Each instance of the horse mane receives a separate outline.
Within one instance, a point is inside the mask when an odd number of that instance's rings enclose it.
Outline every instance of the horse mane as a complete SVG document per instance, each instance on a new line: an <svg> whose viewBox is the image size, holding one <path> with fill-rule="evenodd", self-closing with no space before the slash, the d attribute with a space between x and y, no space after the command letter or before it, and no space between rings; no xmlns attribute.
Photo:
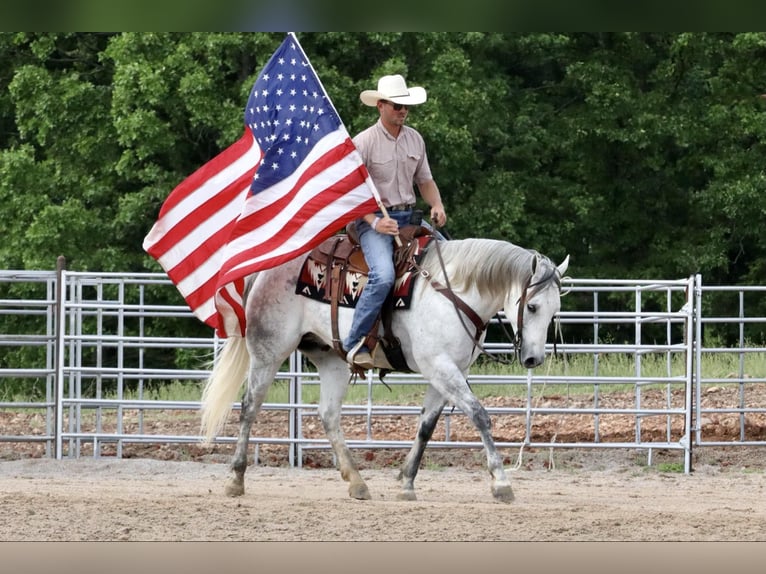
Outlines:
<svg viewBox="0 0 766 574"><path fill-rule="evenodd" d="M452 288L463 291L473 289L499 297L507 292L509 282L514 278L521 282L526 281L532 273L532 260L537 253L505 241L481 238L458 240L440 241L438 247L448 278L449 283ZM437 280L444 282L444 271L435 245L431 244L421 266Z"/></svg>

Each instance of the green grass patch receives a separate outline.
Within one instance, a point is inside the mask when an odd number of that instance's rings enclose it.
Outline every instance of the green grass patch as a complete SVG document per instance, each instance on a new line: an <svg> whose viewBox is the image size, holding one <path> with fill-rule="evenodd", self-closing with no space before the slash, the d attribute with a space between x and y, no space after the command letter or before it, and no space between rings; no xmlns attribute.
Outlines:
<svg viewBox="0 0 766 574"><path fill-rule="evenodd" d="M686 356L681 353L657 353L640 355L628 353L576 354L565 355L560 353L556 356L549 356L544 365L533 371L532 396L546 395L581 396L593 395L597 386L599 393L632 392L636 387L635 378L640 378L642 389L665 388L669 385L682 386L686 371ZM499 396L524 397L530 391L527 386L528 372L515 362L510 364L500 363L481 357L470 371L469 380L474 393L480 398ZM736 385L743 379L766 376L766 353L756 352L749 353L739 352L705 353L703 349L701 374L704 379L720 379L714 384L719 386ZM421 404L427 387L425 383L402 383L397 380L398 375L392 373L386 380L388 386L381 383L375 373L371 388L363 378L349 385L346 404L366 404L370 395L373 402L385 404ZM175 380L165 383L156 383L139 389L133 381L125 384L123 398L136 400L197 401L201 398L204 382ZM33 384L20 388L0 384L0 401L14 402L39 400L39 391ZM290 403L290 382L278 378L270 388L266 403ZM302 401L307 404L317 404L319 399L319 384L304 383L301 389ZM100 391L103 398L118 398L113 382ZM514 380L510 383L499 383L492 379L511 376ZM582 377L595 377L597 381L577 382ZM83 384L87 397L94 390ZM45 380L33 382L44 385Z"/></svg>
<svg viewBox="0 0 766 574"><path fill-rule="evenodd" d="M657 464L657 469L659 472L670 473L684 473L684 464L676 462L663 462Z"/></svg>

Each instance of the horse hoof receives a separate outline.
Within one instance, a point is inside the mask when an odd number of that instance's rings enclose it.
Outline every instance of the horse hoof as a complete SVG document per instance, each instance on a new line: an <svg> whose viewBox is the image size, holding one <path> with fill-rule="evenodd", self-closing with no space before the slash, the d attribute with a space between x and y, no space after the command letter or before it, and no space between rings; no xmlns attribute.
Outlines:
<svg viewBox="0 0 766 574"><path fill-rule="evenodd" d="M362 500L370 500L371 498L370 492L365 484L356 485L349 486L349 493L350 497L355 499Z"/></svg>
<svg viewBox="0 0 766 574"><path fill-rule="evenodd" d="M225 486L225 494L230 497L236 497L244 495L245 490L243 482L238 481L235 479L230 479Z"/></svg>
<svg viewBox="0 0 766 574"><path fill-rule="evenodd" d="M418 500L414 491L415 490L405 490L399 492L397 496L397 500L412 501Z"/></svg>
<svg viewBox="0 0 766 574"><path fill-rule="evenodd" d="M514 500L514 495L510 484L502 484L500 485L493 485L492 490L493 497L500 502L509 503Z"/></svg>

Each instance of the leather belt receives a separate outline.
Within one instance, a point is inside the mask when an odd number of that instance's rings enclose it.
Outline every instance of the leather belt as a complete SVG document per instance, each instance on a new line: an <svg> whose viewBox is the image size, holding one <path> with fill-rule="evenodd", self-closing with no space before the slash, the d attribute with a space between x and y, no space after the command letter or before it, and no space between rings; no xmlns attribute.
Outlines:
<svg viewBox="0 0 766 574"><path fill-rule="evenodd" d="M398 204L400 205L387 206L386 209L390 211L404 211L411 210L414 208L415 204Z"/></svg>

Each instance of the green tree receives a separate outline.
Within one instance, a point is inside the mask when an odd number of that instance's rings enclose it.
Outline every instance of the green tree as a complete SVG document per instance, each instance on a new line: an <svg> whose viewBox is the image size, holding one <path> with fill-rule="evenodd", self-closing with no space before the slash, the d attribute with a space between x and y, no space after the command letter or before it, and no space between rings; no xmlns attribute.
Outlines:
<svg viewBox="0 0 766 574"><path fill-rule="evenodd" d="M409 122L427 139L432 169L446 202L452 235L502 238L539 250L558 260L571 253L570 274L581 277L681 277L700 272L708 283L760 282L766 267L766 240L759 230L766 206L763 161L766 70L756 64L766 55L766 33L466 33L330 32L299 34L299 38L352 136L376 120L375 112L359 102L359 91L373 87L381 74L403 73L411 84L427 87L429 102L411 110ZM72 270L159 271L141 245L167 195L178 183L239 138L243 129L243 108L255 77L285 35L279 33L0 33L0 225L4 232L0 250L1 268L53 269L57 255L65 255Z"/></svg>

